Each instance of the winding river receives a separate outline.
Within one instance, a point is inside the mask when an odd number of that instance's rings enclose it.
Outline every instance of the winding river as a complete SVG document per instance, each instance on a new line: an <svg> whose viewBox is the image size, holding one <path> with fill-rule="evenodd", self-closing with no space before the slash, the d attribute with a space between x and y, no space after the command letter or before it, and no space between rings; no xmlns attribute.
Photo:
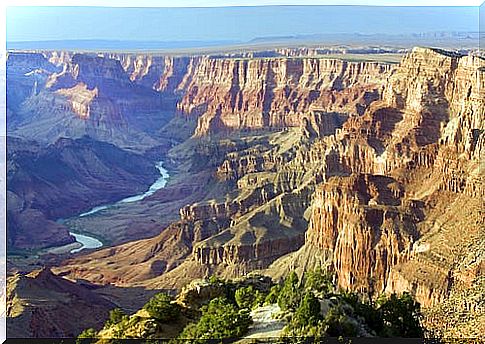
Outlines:
<svg viewBox="0 0 485 344"><path fill-rule="evenodd" d="M86 212L79 214L78 217L84 217L92 215L100 211L104 210L109 209L116 206L116 205L129 203L140 201L149 196L153 194L158 190L166 186L169 176L168 172L163 166L163 161L158 161L155 166L158 170L161 176L151 185L147 191L141 194L130 196L119 201L114 203L98 206L95 207ZM88 236L88 235L71 232L69 233L74 236L77 242L83 245L74 249L70 250L70 253L75 253L80 251L84 249L90 249L102 247L103 243L99 240L93 237Z"/></svg>

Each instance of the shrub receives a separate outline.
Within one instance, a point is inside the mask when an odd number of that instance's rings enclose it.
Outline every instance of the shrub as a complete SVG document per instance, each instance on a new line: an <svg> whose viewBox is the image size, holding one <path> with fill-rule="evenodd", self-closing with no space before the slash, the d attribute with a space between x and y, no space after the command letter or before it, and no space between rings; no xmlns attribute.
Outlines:
<svg viewBox="0 0 485 344"><path fill-rule="evenodd" d="M171 303L171 297L164 293L159 293L154 296L145 304L143 308L148 312L150 316L163 323L169 322L178 318L180 314L180 310L178 305Z"/></svg>
<svg viewBox="0 0 485 344"><path fill-rule="evenodd" d="M411 337L414 338L422 337L424 333L420 323L421 314L420 311L420 304L414 300L410 294L405 292L399 297L395 294L391 294L389 298L381 297L378 301L378 309L381 313L384 321L384 328L381 335L386 336Z"/></svg>
<svg viewBox="0 0 485 344"><path fill-rule="evenodd" d="M336 337L340 336L349 337L353 337L357 336L358 332L357 326L345 313L340 305L330 308L323 321L326 327L326 332L329 336Z"/></svg>
<svg viewBox="0 0 485 344"><path fill-rule="evenodd" d="M251 322L248 309L238 310L237 307L225 298L220 297L212 300L208 305L202 308L202 315L197 324L190 324L183 330L179 338L182 339L191 339L191 343L205 343L204 339L212 339L235 338L240 337L246 333ZM197 341L198 338L203 341Z"/></svg>
<svg viewBox="0 0 485 344"><path fill-rule="evenodd" d="M128 314L127 316L120 308L115 308L109 312L109 318L105 323L104 328L108 328L119 323L128 318Z"/></svg>
<svg viewBox="0 0 485 344"><path fill-rule="evenodd" d="M281 286L279 285L275 285L271 287L270 292L266 295L264 303L268 305L271 304L277 303L279 294L281 290Z"/></svg>
<svg viewBox="0 0 485 344"><path fill-rule="evenodd" d="M97 337L97 333L95 329L91 328L89 328L84 330L78 335L79 340L80 339L93 339Z"/></svg>
<svg viewBox="0 0 485 344"><path fill-rule="evenodd" d="M305 273L304 277L305 279L304 285L304 289L308 291L315 291L321 293L325 296L333 292L333 286L332 279L331 275L327 273L323 270L321 268L317 268L316 270Z"/></svg>
<svg viewBox="0 0 485 344"><path fill-rule="evenodd" d="M299 282L298 277L295 272L292 272L286 279L278 297L278 304L282 310L295 310L298 306L300 302L301 296L301 292L299 288Z"/></svg>
<svg viewBox="0 0 485 344"><path fill-rule="evenodd" d="M310 326L317 325L318 321L322 319L320 312L320 303L317 298L313 295L314 294L310 292L305 294L297 310L296 311L292 321L297 325L312 325Z"/></svg>
<svg viewBox="0 0 485 344"><path fill-rule="evenodd" d="M264 305L266 297L266 294L257 290L255 292L255 296L254 301L252 307L254 308L259 307Z"/></svg>
<svg viewBox="0 0 485 344"><path fill-rule="evenodd" d="M382 313L376 309L374 304L365 303L359 300L359 297L357 293L349 291L345 291L341 293L341 299L352 307L355 315L362 317L365 321L369 328L378 334L383 330L384 324L382 317Z"/></svg>
<svg viewBox="0 0 485 344"><path fill-rule="evenodd" d="M251 309L251 308L255 302L256 298L256 292L252 286L246 286L248 287L243 287L236 290L235 295L235 300L239 308L244 308Z"/></svg>

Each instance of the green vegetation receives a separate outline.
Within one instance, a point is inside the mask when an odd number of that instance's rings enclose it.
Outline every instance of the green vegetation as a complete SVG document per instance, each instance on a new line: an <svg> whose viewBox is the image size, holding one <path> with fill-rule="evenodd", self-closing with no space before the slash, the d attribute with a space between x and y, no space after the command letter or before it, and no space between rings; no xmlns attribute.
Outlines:
<svg viewBox="0 0 485 344"><path fill-rule="evenodd" d="M388 298L383 297L378 300L378 311L381 315L384 322L384 327L381 335L386 336L419 337L423 336L423 330L419 323L420 313L420 305L418 302L414 301L410 294L406 293L399 297L397 295L393 294Z"/></svg>
<svg viewBox="0 0 485 344"><path fill-rule="evenodd" d="M274 304L278 302L278 297L281 291L281 286L278 284L271 287L270 292L266 295L264 304L267 305Z"/></svg>
<svg viewBox="0 0 485 344"><path fill-rule="evenodd" d="M281 290L277 299L277 303L282 310L295 310L298 306L300 302L301 298L301 290L300 290L298 277L295 272L291 272L289 276L286 279Z"/></svg>
<svg viewBox="0 0 485 344"><path fill-rule="evenodd" d="M88 328L80 333L78 337L80 339L93 339L97 337L97 333L95 329L91 328Z"/></svg>
<svg viewBox="0 0 485 344"><path fill-rule="evenodd" d="M147 302L143 308L148 312L150 316L160 322L165 323L176 320L180 315L180 310L179 306L170 302L172 301L169 295L162 293L158 293Z"/></svg>
<svg viewBox="0 0 485 344"><path fill-rule="evenodd" d="M78 339L96 338L100 339L143 338L147 339L166 338L174 338L174 342L187 341L191 343L202 343L207 339L223 339L230 340L242 337L246 334L252 322L250 314L251 310L261 306L278 304L281 310L277 317L287 322L281 334L283 341L299 341L305 338L372 336L387 337L423 337L423 330L420 324L420 306L409 294L381 296L374 302L370 294L363 295L348 291L337 290L332 283L332 276L320 269L305 273L300 280L295 272L290 273L287 278L276 284L266 276L253 275L237 280L223 280L213 276L209 279L189 285L187 290L179 295L175 302L168 294L160 293L151 298L141 310L130 316L119 309L112 310L102 330L97 332L93 329L87 329L79 335Z"/></svg>
<svg viewBox="0 0 485 344"><path fill-rule="evenodd" d="M303 275L304 287L298 287L298 277L292 273L286 280L278 299L281 308L291 313L291 319L283 334L286 337L304 337L341 336L352 337L364 335L370 335L382 337L410 337L417 338L423 336L423 330L420 324L420 306L407 292L400 296L393 294L388 297L383 295L375 303L371 301L363 301L363 296L353 292L341 291L336 291L331 281L332 277L321 270L316 270ZM295 304L300 295L304 295L300 300L296 309Z"/></svg>
<svg viewBox="0 0 485 344"><path fill-rule="evenodd" d="M235 295L235 300L239 308L244 309L250 309L261 306L265 303L266 295L258 290L254 288L250 284L250 286L240 288L236 290Z"/></svg>
<svg viewBox="0 0 485 344"><path fill-rule="evenodd" d="M124 320L125 320L129 317L121 310L122 309L116 308L109 312L109 318L106 322L104 327L107 328L120 323Z"/></svg>
<svg viewBox="0 0 485 344"><path fill-rule="evenodd" d="M202 315L197 323L189 324L182 332L179 337L181 339L190 339L192 343L205 343L204 339L213 339L236 338L240 337L246 333L251 322L248 309L239 309L226 298L217 298L209 302L208 306L203 306L202 311Z"/></svg>
<svg viewBox="0 0 485 344"><path fill-rule="evenodd" d="M293 323L300 325L316 325L321 318L322 318L320 310L320 305L319 300L313 295L314 294L310 292L306 293L301 302L293 317Z"/></svg>
<svg viewBox="0 0 485 344"><path fill-rule="evenodd" d="M316 269L316 270L305 273L304 278L305 278L304 285L304 289L308 291L310 290L316 292L318 292L322 296L330 295L329 294L334 291L334 288L331 275L325 272L320 268Z"/></svg>

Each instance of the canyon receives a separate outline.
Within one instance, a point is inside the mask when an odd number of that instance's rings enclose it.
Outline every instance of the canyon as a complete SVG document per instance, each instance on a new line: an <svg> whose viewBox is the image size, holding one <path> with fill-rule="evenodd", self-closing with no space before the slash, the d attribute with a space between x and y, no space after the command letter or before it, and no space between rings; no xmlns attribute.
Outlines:
<svg viewBox="0 0 485 344"><path fill-rule="evenodd" d="M485 59L473 53L467 55L436 49L416 47L404 54L400 63L327 57L304 49L290 49L250 56L179 56L119 53L9 52L7 67L7 98L8 132L8 226L9 246L18 250L47 248L74 242L66 226L54 220L73 216L96 206L142 192L158 177L153 163L162 159L170 175L167 185L146 198L91 215L67 219L69 227L101 236L109 247L57 257L47 255L31 267L10 259L16 280L40 264L52 265L48 273L66 283L88 284L97 297L129 309L118 293L163 290L179 290L193 279L215 275L232 278L258 270L278 280L292 271L299 273L321 267L333 273L337 286L375 297L382 293L410 291L425 310L424 322L432 334L451 337L472 337L485 332L484 286L483 157L484 151Z"/></svg>

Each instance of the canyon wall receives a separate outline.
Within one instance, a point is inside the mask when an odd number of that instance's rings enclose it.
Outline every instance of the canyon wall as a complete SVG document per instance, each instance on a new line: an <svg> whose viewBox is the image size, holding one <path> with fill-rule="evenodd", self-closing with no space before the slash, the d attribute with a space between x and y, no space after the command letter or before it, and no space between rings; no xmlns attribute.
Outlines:
<svg viewBox="0 0 485 344"><path fill-rule="evenodd" d="M470 251L478 251L481 243L475 239L483 229L484 223L479 214L483 212L483 173L480 168L480 156L483 152L484 128L484 60L476 56L462 56L433 49L415 48L403 60L390 77L380 100L372 103L362 116L350 118L334 136L325 138L313 149L325 155L324 164L326 182L315 191L305 246L313 246L326 253L326 265L335 272L339 285L345 288L377 292L411 291L424 306L438 305L456 288L475 287L482 270L475 268L483 265L483 256L474 261L467 260L459 247L468 246ZM318 153L311 151L301 157L305 161L318 160ZM468 282L460 282L464 273Z"/></svg>
<svg viewBox="0 0 485 344"><path fill-rule="evenodd" d="M311 58L239 59L217 59L205 58L200 61L197 69L188 85L184 96L177 106L180 113L198 116L198 124L195 134L197 136L237 129L281 128L291 126L299 126L305 113L314 108L327 112L362 113L369 103L378 98L380 89L392 69L391 65L367 62L353 63L339 60Z"/></svg>

